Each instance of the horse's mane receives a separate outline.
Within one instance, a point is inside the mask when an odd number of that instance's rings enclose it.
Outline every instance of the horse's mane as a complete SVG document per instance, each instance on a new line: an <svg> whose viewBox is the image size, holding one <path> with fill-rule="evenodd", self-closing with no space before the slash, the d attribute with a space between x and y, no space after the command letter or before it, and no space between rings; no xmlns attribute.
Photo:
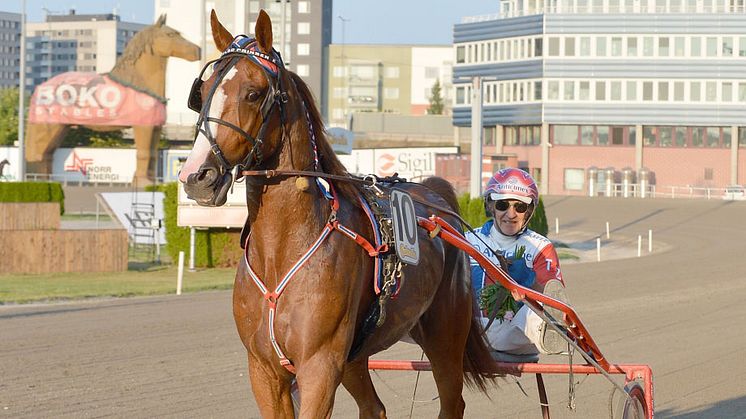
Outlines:
<svg viewBox="0 0 746 419"><path fill-rule="evenodd" d="M317 148L322 172L330 174L344 176L349 176L348 171L337 157L326 137L326 133L323 122L312 93L305 82L295 73L288 71L300 97L309 113L313 130L315 135ZM338 192L343 195L352 203L357 205L357 198L359 185L355 182L345 182L335 181L334 184ZM300 118L305 119L305 116L301 115Z"/></svg>
<svg viewBox="0 0 746 419"><path fill-rule="evenodd" d="M147 48L151 48L154 40L156 25L152 25L140 31L129 41L122 54L117 60L113 68L110 73L121 79L126 80L136 74L134 67L137 61Z"/></svg>

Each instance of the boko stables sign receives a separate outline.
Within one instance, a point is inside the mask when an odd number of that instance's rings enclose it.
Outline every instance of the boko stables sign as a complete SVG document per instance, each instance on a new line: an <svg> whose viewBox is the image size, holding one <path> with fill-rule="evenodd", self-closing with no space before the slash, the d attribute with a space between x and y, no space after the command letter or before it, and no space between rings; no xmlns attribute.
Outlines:
<svg viewBox="0 0 746 419"><path fill-rule="evenodd" d="M37 87L31 99L28 122L42 124L130 126L137 125L156 126L165 124L165 105L153 96L130 88L116 82L107 76L94 73L69 72L55 76Z"/></svg>

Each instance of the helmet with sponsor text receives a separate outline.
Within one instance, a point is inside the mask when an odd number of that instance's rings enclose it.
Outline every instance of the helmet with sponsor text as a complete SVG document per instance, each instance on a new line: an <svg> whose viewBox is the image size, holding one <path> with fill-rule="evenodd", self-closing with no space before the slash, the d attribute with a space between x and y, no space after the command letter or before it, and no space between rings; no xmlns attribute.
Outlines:
<svg viewBox="0 0 746 419"><path fill-rule="evenodd" d="M487 183L484 193L485 201L489 200L493 201L509 199L514 199L535 206L538 201L539 195L538 189L534 180L528 172L517 168L505 168L496 172Z"/></svg>

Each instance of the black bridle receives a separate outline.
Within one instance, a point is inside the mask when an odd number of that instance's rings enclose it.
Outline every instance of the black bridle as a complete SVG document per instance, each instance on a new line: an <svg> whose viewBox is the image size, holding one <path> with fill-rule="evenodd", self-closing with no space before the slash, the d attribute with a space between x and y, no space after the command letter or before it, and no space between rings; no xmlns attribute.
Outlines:
<svg viewBox="0 0 746 419"><path fill-rule="evenodd" d="M281 122L284 118L284 105L288 100L287 92L283 89L280 72L285 69L279 52L273 49L271 55L266 54L260 51L255 40L240 34L233 41L229 47L223 51L220 57L206 63L193 83L188 100L188 108L200 114L196 126L195 141L200 132L206 137L210 144L211 151L217 160L223 173L232 171L233 167L227 160L216 141L215 136L210 127L210 122L230 128L251 144L251 149L244 161L237 165L248 169L262 164L262 154L261 150L271 115L275 108L279 109ZM240 127L222 119L209 116L211 102L215 92L226 75L243 57L249 59L261 67L268 82L268 89L260 106L260 113L262 117L262 123L255 138ZM202 78L205 72L211 65L218 67L216 76L209 90L207 97L203 100L201 89L204 82Z"/></svg>

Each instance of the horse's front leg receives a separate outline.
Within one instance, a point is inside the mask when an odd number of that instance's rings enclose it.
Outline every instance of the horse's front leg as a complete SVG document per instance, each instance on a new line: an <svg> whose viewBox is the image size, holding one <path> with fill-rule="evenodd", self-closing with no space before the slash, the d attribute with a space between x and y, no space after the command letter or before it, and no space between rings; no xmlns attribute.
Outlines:
<svg viewBox="0 0 746 419"><path fill-rule="evenodd" d="M297 379L301 400L300 419L314 419L331 417L336 391L342 379L344 364L344 357L337 353L319 352L304 361L298 369Z"/></svg>
<svg viewBox="0 0 746 419"><path fill-rule="evenodd" d="M291 395L291 383L288 374L278 374L273 365L266 365L267 361L252 355L249 351L248 358L249 374L253 393L261 414L262 418L285 418L290 419L294 418L294 410Z"/></svg>

